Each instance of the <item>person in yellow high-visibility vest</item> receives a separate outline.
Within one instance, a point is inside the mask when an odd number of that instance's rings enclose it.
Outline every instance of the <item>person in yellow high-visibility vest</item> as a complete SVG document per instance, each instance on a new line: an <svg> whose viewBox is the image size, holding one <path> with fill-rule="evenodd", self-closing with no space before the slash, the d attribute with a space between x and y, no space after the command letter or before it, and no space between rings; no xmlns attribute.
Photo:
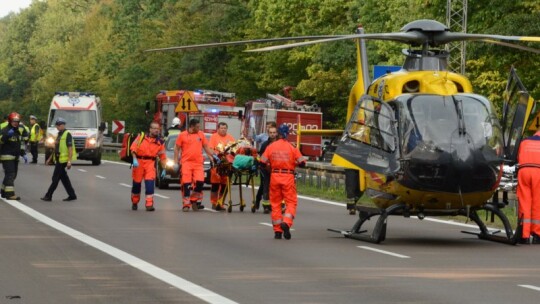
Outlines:
<svg viewBox="0 0 540 304"><path fill-rule="evenodd" d="M67 131L65 126L66 122L63 118L59 117L55 123L58 133L56 140L54 153L46 160L46 164L51 163L53 156L55 159L55 169L52 178L52 182L47 192L40 200L47 201L51 201L53 194L59 183L61 181L68 195L69 196L62 201L72 201L77 199L74 189L67 174L66 167L68 170L72 167L71 161L76 159L76 152L73 139L69 131Z"/></svg>
<svg viewBox="0 0 540 304"><path fill-rule="evenodd" d="M32 156L32 162L31 160L32 165L37 163L38 153L38 145L41 140L42 136L41 128L37 122L37 117L33 115L30 115L30 134L29 138L30 152Z"/></svg>

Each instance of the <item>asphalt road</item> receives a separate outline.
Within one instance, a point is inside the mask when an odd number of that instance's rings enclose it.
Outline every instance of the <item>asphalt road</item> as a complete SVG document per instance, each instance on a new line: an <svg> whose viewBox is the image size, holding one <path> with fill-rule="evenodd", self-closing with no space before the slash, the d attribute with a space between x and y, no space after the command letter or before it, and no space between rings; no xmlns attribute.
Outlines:
<svg viewBox="0 0 540 304"><path fill-rule="evenodd" d="M538 303L540 292L539 246L511 246L479 240L473 235L461 234L461 230L476 230L437 221L390 217L386 241L378 245L347 239L338 234L327 232L327 228L350 229L357 217L346 214L345 205L300 197L298 212L291 240L274 240L269 217L260 211L254 214L250 212L251 194L244 192L248 207L243 213L236 206L231 214L206 211L182 213L179 188L156 191L156 212L130 210L131 171L125 164L106 162L99 166L92 166L85 162L77 162L69 173L79 199L73 202L62 202L67 195L61 184L50 203L39 200L49 185L53 167L21 164L16 183L16 193L22 197L20 201L0 201L0 303L330 303ZM207 192L204 205L209 206Z"/></svg>

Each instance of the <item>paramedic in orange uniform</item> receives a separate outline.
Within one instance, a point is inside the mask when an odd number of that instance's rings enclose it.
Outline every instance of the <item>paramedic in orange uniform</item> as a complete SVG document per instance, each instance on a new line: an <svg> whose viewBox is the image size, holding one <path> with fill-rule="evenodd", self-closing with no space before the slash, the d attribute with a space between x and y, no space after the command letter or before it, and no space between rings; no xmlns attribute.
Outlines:
<svg viewBox="0 0 540 304"><path fill-rule="evenodd" d="M174 152L174 160L178 163L180 155L180 168L181 172L180 183L182 185L183 201L182 211L187 212L191 206L194 212L205 207L201 204L203 197L202 191L204 183L204 175L202 150L204 150L213 162L218 162L217 157L209 147L205 136L203 132L199 130L200 125L198 119L190 119L188 130L181 132L176 141ZM191 192L192 183L195 187L192 194Z"/></svg>
<svg viewBox="0 0 540 304"><path fill-rule="evenodd" d="M527 243L540 244L540 129L531 137L524 139L520 145L518 155L518 182L517 191L519 216L523 221L523 227L521 243Z"/></svg>
<svg viewBox="0 0 540 304"><path fill-rule="evenodd" d="M218 195L224 195L225 193L227 178L226 176L220 176L217 172L217 167L213 167L211 170L211 185L212 183L210 199L212 205L212 209L219 211L226 210L221 205L217 205L218 199ZM236 142L233 136L227 133L228 129L228 125L224 122L219 122L217 132L213 134L210 138L209 143L209 147L214 150L215 155L219 152L216 148L220 145L224 148L226 146L231 143Z"/></svg>
<svg viewBox="0 0 540 304"><path fill-rule="evenodd" d="M134 140L130 148L133 156L133 169L132 173L133 183L131 195L132 206L132 210L136 210L139 202L142 185L141 184L144 178L146 201L145 203L146 211L155 211L153 198L156 173L156 166L155 161L158 156L164 169L166 161L164 142L159 136L160 127L157 122L151 122L148 134L147 133L141 141L140 135Z"/></svg>
<svg viewBox="0 0 540 304"><path fill-rule="evenodd" d="M295 166L305 167L306 161L299 150L295 148L286 140L289 132L288 126L284 124L278 128L279 139L272 143L267 147L260 160L263 164L269 164L269 169L271 173L269 195L270 193L271 213L271 217L276 239L281 239L283 234L286 240L291 238L290 229L296 214L297 202L297 194L295 180ZM285 211L282 215L281 202L285 200Z"/></svg>

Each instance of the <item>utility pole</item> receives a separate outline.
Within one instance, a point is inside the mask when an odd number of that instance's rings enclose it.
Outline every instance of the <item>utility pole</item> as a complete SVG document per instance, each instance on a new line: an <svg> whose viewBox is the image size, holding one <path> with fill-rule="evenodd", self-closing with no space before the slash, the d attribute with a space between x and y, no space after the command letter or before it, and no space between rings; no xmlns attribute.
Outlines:
<svg viewBox="0 0 540 304"><path fill-rule="evenodd" d="M467 6L468 0L447 0L447 7L446 26L453 32L460 32L467 33L467 13L468 9ZM446 45L446 50L450 53L449 58L449 69L455 72L460 72L461 74L465 74L466 53L466 44L465 40L460 42L454 42Z"/></svg>

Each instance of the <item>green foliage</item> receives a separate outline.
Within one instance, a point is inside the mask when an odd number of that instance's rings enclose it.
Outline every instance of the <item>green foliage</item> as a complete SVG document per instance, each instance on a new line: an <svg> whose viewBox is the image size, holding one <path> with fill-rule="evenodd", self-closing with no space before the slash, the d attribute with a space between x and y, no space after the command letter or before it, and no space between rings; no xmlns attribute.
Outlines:
<svg viewBox="0 0 540 304"><path fill-rule="evenodd" d="M247 53L242 50L264 45L243 46L179 52L146 53L145 49L191 44L288 36L346 34L354 32L358 24L362 24L367 33L397 31L408 22L423 18L435 19L444 23L446 14L446 0L294 0L284 1L262 0L47 0L34 2L19 14L12 14L0 20L0 103L2 112L16 110L26 116L32 113L44 118L54 92L71 90L92 91L100 95L104 103L105 120L119 119L127 122L128 131L146 128L149 118L144 115L145 104L152 101L159 90L202 88L235 92L242 102L278 92L285 86L296 86L293 96L321 105L325 114L326 128L341 128L344 122L348 92L356 77L354 44L349 41L309 46L269 53ZM540 96L540 86L536 73L540 68L540 62L536 55L499 46L469 42L467 71L476 91L499 103L510 65L515 65L522 80L534 98ZM508 1L496 0L487 5L483 2L469 2L468 32L534 36L540 32L540 6L537 1L529 0ZM396 43L367 41L369 64L400 65L403 59L400 50L406 46Z"/></svg>

